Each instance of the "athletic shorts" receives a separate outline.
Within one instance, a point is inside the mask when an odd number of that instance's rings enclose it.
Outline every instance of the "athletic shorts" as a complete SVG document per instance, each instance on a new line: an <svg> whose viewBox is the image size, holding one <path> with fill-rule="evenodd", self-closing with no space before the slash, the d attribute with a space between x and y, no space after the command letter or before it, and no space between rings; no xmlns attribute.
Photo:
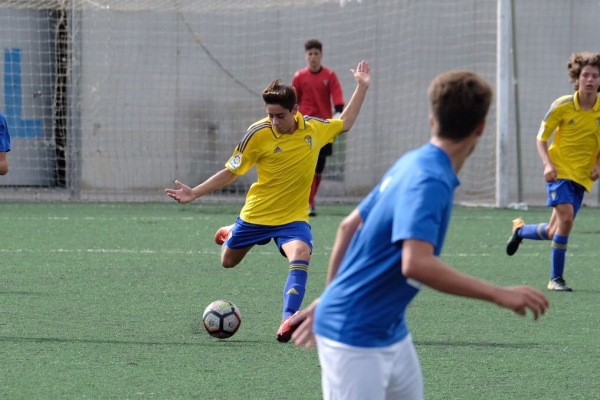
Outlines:
<svg viewBox="0 0 600 400"><path fill-rule="evenodd" d="M559 179L555 182L546 182L548 194L547 205L553 207L559 204L572 204L574 211L574 216L576 216L581 206L585 192L585 188L581 185L570 180Z"/></svg>
<svg viewBox="0 0 600 400"><path fill-rule="evenodd" d="M313 238L311 228L307 222L299 221L277 226L271 226L254 224L243 221L240 217L237 217L230 236L224 244L231 249L240 249L255 245L265 245L273 239L282 255L286 257L282 249L283 245L291 241L298 240L305 242L310 248L312 253L313 245Z"/></svg>
<svg viewBox="0 0 600 400"><path fill-rule="evenodd" d="M390 346L368 348L351 346L318 336L316 337L322 377L323 400L389 400L393 399L412 400L423 400L423 381L420 364L410 334L406 338Z"/></svg>

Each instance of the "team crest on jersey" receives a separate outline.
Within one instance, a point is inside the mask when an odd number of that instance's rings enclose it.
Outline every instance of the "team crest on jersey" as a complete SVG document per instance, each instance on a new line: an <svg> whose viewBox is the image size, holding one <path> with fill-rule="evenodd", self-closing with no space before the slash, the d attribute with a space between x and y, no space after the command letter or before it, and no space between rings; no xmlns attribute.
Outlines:
<svg viewBox="0 0 600 400"><path fill-rule="evenodd" d="M311 150L313 146L312 137L309 135L308 135L304 137L305 142L308 144L309 148L311 148Z"/></svg>
<svg viewBox="0 0 600 400"><path fill-rule="evenodd" d="M328 86L329 82L328 79L324 79L326 80L323 80L324 85L327 86Z"/></svg>
<svg viewBox="0 0 600 400"><path fill-rule="evenodd" d="M241 154L237 154L229 161L229 165L232 170L236 170L241 164L242 160L242 156Z"/></svg>
<svg viewBox="0 0 600 400"><path fill-rule="evenodd" d="M597 121L597 126L600 127L600 118L597 118L596 123Z"/></svg>

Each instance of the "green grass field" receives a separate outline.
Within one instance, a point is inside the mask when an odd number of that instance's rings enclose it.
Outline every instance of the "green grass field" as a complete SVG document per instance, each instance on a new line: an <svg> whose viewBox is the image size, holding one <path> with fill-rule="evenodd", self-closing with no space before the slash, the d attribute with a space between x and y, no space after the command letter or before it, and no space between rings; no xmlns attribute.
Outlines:
<svg viewBox="0 0 600 400"><path fill-rule="evenodd" d="M211 241L217 228L234 221L240 206L154 204L2 204L0 208L1 239L0 312L0 399L146 398L165 399L321 399L318 353L276 342L275 335L281 318L282 290L287 274L287 263L273 244L254 248L239 267L224 270L219 263L220 248ZM600 210L585 208L580 212L570 242L565 276L574 293L549 293L552 308L538 323L490 304L443 295L425 288L408 309L408 319L424 372L426 399L600 399L600 267L599 256ZM514 257L505 256L504 247L512 219L519 216L532 223L547 220L549 209L518 211L456 207L442 258L460 270L502 285L527 284L545 290L549 272L549 243L526 241ZM305 305L323 289L328 257L339 221L351 208L347 206L319 206L320 215L312 220L315 248ZM238 333L230 339L219 342L197 327L203 308L219 297L238 304L244 320Z"/></svg>

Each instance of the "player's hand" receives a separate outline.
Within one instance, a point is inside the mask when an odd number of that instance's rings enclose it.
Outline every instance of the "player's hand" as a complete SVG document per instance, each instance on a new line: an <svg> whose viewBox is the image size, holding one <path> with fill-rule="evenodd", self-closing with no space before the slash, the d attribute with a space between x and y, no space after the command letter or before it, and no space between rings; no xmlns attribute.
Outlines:
<svg viewBox="0 0 600 400"><path fill-rule="evenodd" d="M176 180L175 184L179 189L165 189L166 194L173 199L178 202L183 204L188 203L195 200L196 198L194 195L193 190L188 186Z"/></svg>
<svg viewBox="0 0 600 400"><path fill-rule="evenodd" d="M292 339L294 340L296 346L300 346L304 345L306 348L310 348L316 345L316 340L314 336L313 329L314 312L319 301L317 297L309 306L295 314L290 322L291 326L300 323L300 326L296 329L292 335Z"/></svg>
<svg viewBox="0 0 600 400"><path fill-rule="evenodd" d="M594 181L598 180L598 179L600 176L600 166L596 165L594 165L590 174L590 178Z"/></svg>
<svg viewBox="0 0 600 400"><path fill-rule="evenodd" d="M544 178L546 182L555 182L557 179L557 173L555 168L553 164L549 164L544 167Z"/></svg>
<svg viewBox="0 0 600 400"><path fill-rule="evenodd" d="M368 88L370 84L370 67L367 61L362 60L358 65L356 70L352 69L350 70L359 86L363 86Z"/></svg>
<svg viewBox="0 0 600 400"><path fill-rule="evenodd" d="M526 286L516 286L514 287L507 287L502 289L495 301L500 306L511 309L516 313L525 317L527 308L533 313L534 320L536 320L545 313L549 306L549 301L543 293L533 288Z"/></svg>

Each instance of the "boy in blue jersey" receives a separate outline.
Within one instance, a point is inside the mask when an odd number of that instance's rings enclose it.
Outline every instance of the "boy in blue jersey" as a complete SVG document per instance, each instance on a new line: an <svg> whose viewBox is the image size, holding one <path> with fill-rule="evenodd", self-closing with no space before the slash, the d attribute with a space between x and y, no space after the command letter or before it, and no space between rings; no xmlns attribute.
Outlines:
<svg viewBox="0 0 600 400"><path fill-rule="evenodd" d="M360 400L423 399L423 384L421 370L405 317L405 310L423 284L449 294L490 301L524 316L529 308L537 320L550 304L542 293L530 287L499 287L464 274L450 267L439 259L452 210L454 192L459 183L457 175L467 158L471 154L484 130L486 117L492 97L492 87L477 74L467 71L451 71L437 76L429 86L428 93L431 105L430 121L432 136L429 143L404 155L386 173L380 182L349 216L340 224L330 259L326 288L321 297L292 318L293 324L302 323L293 335L296 345L310 347L317 344L321 366L324 399Z"/></svg>
<svg viewBox="0 0 600 400"><path fill-rule="evenodd" d="M544 178L546 182L548 196L547 205L553 208L549 223L527 224L520 218L513 220L513 231L507 243L506 251L509 256L514 255L523 239L542 240L551 240L551 266L548 290L567 292L573 291L563 278L568 240L577 214L582 204L584 193L589 192L600 175L600 99L597 94L600 89L600 53L573 53L568 63L569 77L574 84L575 94L563 96L554 101L544 119L538 132L536 146L544 167ZM554 139L549 147L547 142L553 134Z"/></svg>
<svg viewBox="0 0 600 400"><path fill-rule="evenodd" d="M6 120L3 114L0 112L0 175L6 175L9 170L9 165L7 157L7 153L11 150L11 142Z"/></svg>
<svg viewBox="0 0 600 400"><path fill-rule="evenodd" d="M339 119L324 120L300 114L294 87L281 84L280 80L273 81L263 92L267 117L251 125L223 169L193 189L176 180L177 189L166 189L167 195L180 203L187 203L231 184L256 165L258 180L249 189L245 203L235 224L219 229L215 237L216 243L222 245L221 264L227 268L236 267L254 245L264 245L274 240L280 252L289 262L289 273L284 288L282 321L275 338L281 342L288 342L297 325L290 324L291 316L299 310L305 293L313 239L308 219L310 190L320 150L325 145L332 142L336 136L351 129L363 104L370 81L370 67L364 59L358 65L356 70L351 70L357 85L350 101Z"/></svg>

